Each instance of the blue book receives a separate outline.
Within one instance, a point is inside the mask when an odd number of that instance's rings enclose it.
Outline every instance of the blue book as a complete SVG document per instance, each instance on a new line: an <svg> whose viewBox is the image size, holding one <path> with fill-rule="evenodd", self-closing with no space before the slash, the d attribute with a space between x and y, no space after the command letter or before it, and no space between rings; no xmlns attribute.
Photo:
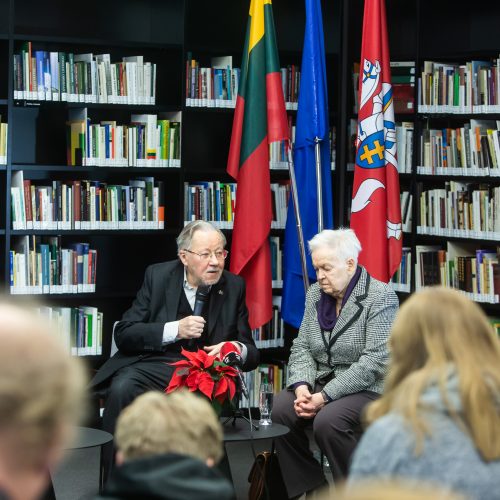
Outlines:
<svg viewBox="0 0 500 500"><path fill-rule="evenodd" d="M42 263L42 284L44 293L48 293L49 289L44 288L50 286L50 253L48 244L40 244L39 246L41 255Z"/></svg>
<svg viewBox="0 0 500 500"><path fill-rule="evenodd" d="M45 73L44 60L44 51L35 51L36 67L36 72L37 90L38 94L37 95L37 99L45 100L44 71Z"/></svg>
<svg viewBox="0 0 500 500"><path fill-rule="evenodd" d="M77 271L76 269L77 283L75 283L79 286L83 284L83 244L81 243L73 243L72 242L71 247L75 252L77 256Z"/></svg>
<svg viewBox="0 0 500 500"><path fill-rule="evenodd" d="M13 287L14 285L14 254L15 252L11 250L10 252L9 250L9 272L10 286Z"/></svg>

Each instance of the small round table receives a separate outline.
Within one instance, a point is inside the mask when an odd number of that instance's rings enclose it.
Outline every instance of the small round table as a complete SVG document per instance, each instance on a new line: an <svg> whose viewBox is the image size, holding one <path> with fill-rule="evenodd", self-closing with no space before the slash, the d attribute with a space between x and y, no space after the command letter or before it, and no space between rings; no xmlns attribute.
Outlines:
<svg viewBox="0 0 500 500"><path fill-rule="evenodd" d="M104 484L102 456L103 446L113 440L113 435L104 431L87 427L76 427L76 433L74 441L66 448L71 450L89 448L100 446L99 474L99 492L101 492Z"/></svg>
<svg viewBox="0 0 500 500"><path fill-rule="evenodd" d="M252 434L250 431L250 426L249 422L241 418L236 418L235 420L231 419L223 425L224 437L224 442L231 442L267 439L272 439L274 444L274 439L288 433L289 429L287 426L275 423L267 426L261 426L257 429L253 429ZM253 422L256 426L259 422L255 420ZM225 420L221 419L221 423Z"/></svg>

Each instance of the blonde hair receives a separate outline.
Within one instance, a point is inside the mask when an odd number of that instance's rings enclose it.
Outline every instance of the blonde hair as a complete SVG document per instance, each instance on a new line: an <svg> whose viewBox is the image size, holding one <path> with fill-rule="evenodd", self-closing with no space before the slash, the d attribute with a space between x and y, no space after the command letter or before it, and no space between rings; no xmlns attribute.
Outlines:
<svg viewBox="0 0 500 500"><path fill-rule="evenodd" d="M319 495L319 500L327 500L331 499L340 500L426 500L430 499L439 500L466 500L463 496L457 493L439 489L431 485L421 484L416 485L412 482L396 481L378 481L364 481L359 484L349 484L340 488L336 488L335 493L327 491Z"/></svg>
<svg viewBox="0 0 500 500"><path fill-rule="evenodd" d="M399 412L407 419L416 433L417 442L416 453L421 451L424 434L430 432L421 413L420 399L423 392L429 385L438 381L443 401L452 418L469 434L484 460L489 461L500 459L500 418L499 407L500 385L500 343L487 318L479 306L456 291L440 287L432 287L412 295L401 307L393 325L389 341L391 353L391 362L383 396L367 408L366 419L369 423L392 410ZM450 373L451 366L458 375L460 398L463 411L459 414L450 405L447 397L446 382Z"/></svg>
<svg viewBox="0 0 500 500"><path fill-rule="evenodd" d="M158 454L175 453L192 456L203 461L211 458L217 463L222 457L222 446L223 432L216 415L208 401L187 391L180 390L167 395L161 392L153 391L142 394L130 405L123 410L118 419L115 435L117 447L122 454L125 460L150 456Z"/></svg>
<svg viewBox="0 0 500 500"><path fill-rule="evenodd" d="M49 325L29 311L10 305L0 302L0 438L12 464L24 469L46 467L47 457L51 450L63 446L65 437L69 438L70 427L77 422L84 409L85 379L83 370L80 360L72 358L49 330Z"/></svg>

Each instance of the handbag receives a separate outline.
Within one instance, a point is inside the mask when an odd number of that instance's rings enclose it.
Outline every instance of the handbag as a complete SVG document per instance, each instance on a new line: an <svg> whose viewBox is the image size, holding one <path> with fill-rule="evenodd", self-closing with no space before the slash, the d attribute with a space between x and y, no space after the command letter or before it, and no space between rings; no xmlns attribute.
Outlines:
<svg viewBox="0 0 500 500"><path fill-rule="evenodd" d="M248 477L249 485L248 500L283 500L288 499L286 489L279 464L276 453L265 451L258 454L253 464Z"/></svg>

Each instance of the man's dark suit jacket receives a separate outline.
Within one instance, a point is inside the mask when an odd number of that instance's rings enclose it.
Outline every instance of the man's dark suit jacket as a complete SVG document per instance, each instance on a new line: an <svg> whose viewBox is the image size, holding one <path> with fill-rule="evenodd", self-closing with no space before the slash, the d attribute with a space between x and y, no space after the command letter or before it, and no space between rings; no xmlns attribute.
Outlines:
<svg viewBox="0 0 500 500"><path fill-rule="evenodd" d="M183 294L184 267L179 260L150 265L146 270L144 281L130 309L125 312L121 321L116 324L113 334L119 351L101 367L89 385L95 387L110 378L120 369L151 355L167 351L176 343L162 346L163 331L165 323L177 320L177 314L181 292ZM254 369L259 363L259 353L252 338L248 320L248 313L245 301L245 286L243 278L224 270L218 283L212 286L210 294L209 308L206 316L208 324L205 345L213 345L223 341L238 341L247 346L247 358L242 368L246 371Z"/></svg>

